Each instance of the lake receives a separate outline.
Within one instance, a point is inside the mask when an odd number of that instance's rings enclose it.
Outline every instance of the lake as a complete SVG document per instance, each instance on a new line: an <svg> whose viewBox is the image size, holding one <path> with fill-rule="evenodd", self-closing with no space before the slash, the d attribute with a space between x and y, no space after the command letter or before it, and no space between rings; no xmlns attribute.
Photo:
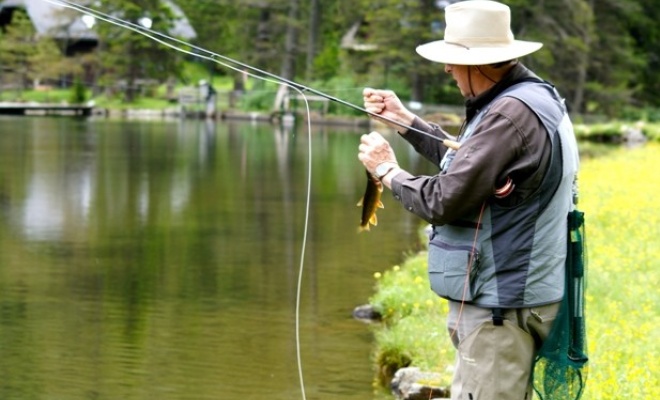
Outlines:
<svg viewBox="0 0 660 400"><path fill-rule="evenodd" d="M369 325L351 318L352 309L367 302L375 283L373 275L403 261L406 255L419 249L418 235L422 222L396 205L389 192L384 193L385 209L378 211L379 225L369 232L357 233L361 210L356 205L366 185L364 169L356 158L360 129L325 127L314 128L310 136L305 126L289 129L268 124L190 120L158 120L152 121L0 116L0 399L162 399L253 399L286 400L303 398L297 360L298 337L305 393L307 399L390 399L388 392L373 388L372 336ZM432 167L416 155L396 134L388 134L401 165L415 173L432 172ZM308 189L309 161L313 175ZM306 219L308 192L310 214Z"/></svg>

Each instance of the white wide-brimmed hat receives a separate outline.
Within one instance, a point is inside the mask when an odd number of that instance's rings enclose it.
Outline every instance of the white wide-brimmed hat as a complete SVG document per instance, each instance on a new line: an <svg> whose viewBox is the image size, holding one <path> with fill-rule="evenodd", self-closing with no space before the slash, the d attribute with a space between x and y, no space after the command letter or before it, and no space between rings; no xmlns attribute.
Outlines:
<svg viewBox="0 0 660 400"><path fill-rule="evenodd" d="M492 0L469 0L452 4L445 8L445 18L446 24L444 40L435 41L421 45L416 48L417 53L428 60L441 63L457 65L486 65L515 59L539 50L543 44L538 42L516 40L510 28L510 8L506 5Z"/></svg>

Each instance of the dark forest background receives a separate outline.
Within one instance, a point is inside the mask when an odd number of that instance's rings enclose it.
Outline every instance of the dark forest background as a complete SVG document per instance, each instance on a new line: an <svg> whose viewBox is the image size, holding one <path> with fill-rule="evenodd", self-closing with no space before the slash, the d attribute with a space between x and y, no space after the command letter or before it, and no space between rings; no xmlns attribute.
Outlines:
<svg viewBox="0 0 660 400"><path fill-rule="evenodd" d="M395 89L402 98L432 104L462 104L454 84L439 65L424 60L413 51L421 43L442 38L444 29L443 8L452 1L425 0L246 0L176 0L196 32L192 44L306 85L328 88L359 87L365 82ZM574 114L603 115L612 118L660 117L660 82L658 76L660 41L660 11L656 0L506 0L512 11L512 27L516 38L543 42L545 47L522 61L540 75L557 86ZM145 37L107 23L94 26L100 40L94 51L63 55L63 43L35 35L27 14L15 13L12 23L0 33L0 62L3 84L16 81L25 88L67 76L67 85L77 82L104 93L120 93L128 103L137 97L136 82L151 82L156 85L194 84L185 73L191 62L200 66L213 80L231 82L232 91L247 91L243 74L209 61L200 60L165 47ZM95 3L94 8L129 21L148 15L153 21L152 29L166 33L178 18L165 1L155 0L107 0Z"/></svg>

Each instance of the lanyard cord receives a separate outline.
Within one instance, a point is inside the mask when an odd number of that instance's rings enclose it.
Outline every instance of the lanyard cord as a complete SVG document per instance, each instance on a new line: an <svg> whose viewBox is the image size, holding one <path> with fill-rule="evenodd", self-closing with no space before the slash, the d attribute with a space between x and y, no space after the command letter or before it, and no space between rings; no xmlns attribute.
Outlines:
<svg viewBox="0 0 660 400"><path fill-rule="evenodd" d="M466 297L470 286L470 276L475 259L476 253L476 249L478 238L479 231L484 212L485 210L486 202L485 200L482 204L476 225L474 237L469 259L466 268L466 274L463 289L462 297L460 303L459 311L457 316L456 325L452 330L450 336L450 340L452 340L456 334L461 319Z"/></svg>

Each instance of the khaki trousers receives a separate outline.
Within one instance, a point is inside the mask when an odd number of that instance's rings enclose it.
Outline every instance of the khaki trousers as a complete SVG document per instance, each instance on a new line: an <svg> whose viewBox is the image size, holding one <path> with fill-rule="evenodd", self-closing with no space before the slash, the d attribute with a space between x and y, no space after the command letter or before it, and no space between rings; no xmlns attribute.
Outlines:
<svg viewBox="0 0 660 400"><path fill-rule="evenodd" d="M455 368L451 391L451 400L528 400L533 398L532 379L533 366L536 353L547 336L558 311L560 303L530 308L504 310L504 321L502 326L494 326L492 310L450 301L447 326L453 343L457 350Z"/></svg>

